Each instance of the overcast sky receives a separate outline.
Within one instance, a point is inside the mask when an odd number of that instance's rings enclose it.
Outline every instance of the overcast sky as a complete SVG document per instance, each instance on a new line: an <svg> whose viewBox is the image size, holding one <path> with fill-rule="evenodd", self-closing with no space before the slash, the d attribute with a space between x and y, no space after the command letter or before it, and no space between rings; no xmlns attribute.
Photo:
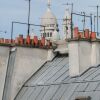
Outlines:
<svg viewBox="0 0 100 100"><path fill-rule="evenodd" d="M6 29L7 33L8 34L5 34L6 37L10 36L11 30L11 23L12 21L27 22L28 5L28 1L24 0L0 0L0 31L5 31ZM96 5L100 5L100 0L52 0L52 10L54 14L55 14L58 19L64 18L63 17L66 6L61 5L68 2L71 3L73 2L74 4L74 12L79 12L84 11L88 14L92 13L90 12L94 13L96 12L96 8L91 8L87 6ZM39 24L40 24L40 17L45 13L47 6L47 0L31 0L31 18L30 23ZM16 23L15 28L15 34L19 33L23 33L22 34L26 32L27 28L28 27L24 27L20 25L17 25ZM61 21L59 21L60 27L61 25ZM1 33L0 36L1 37L2 37Z"/></svg>

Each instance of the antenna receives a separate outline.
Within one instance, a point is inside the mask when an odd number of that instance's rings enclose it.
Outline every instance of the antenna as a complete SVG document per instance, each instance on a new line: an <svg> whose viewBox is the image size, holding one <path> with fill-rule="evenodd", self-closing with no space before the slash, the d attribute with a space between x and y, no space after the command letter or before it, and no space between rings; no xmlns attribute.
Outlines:
<svg viewBox="0 0 100 100"><path fill-rule="evenodd" d="M94 33L95 31L95 24L97 16L94 15ZM99 17L100 19L100 16L98 16Z"/></svg>
<svg viewBox="0 0 100 100"><path fill-rule="evenodd" d="M83 33L85 29L85 25L86 17L86 13L85 12L81 12L81 15L82 13L84 17L83 22Z"/></svg>
<svg viewBox="0 0 100 100"><path fill-rule="evenodd" d="M73 13L73 3L67 3L62 5L65 5L69 6L70 4L71 8L71 13Z"/></svg>
<svg viewBox="0 0 100 100"><path fill-rule="evenodd" d="M98 20L99 14L98 16L99 10L100 5L99 7L99 5L95 6L88 6L90 7L97 8L97 37L99 35L98 30L99 24Z"/></svg>
<svg viewBox="0 0 100 100"><path fill-rule="evenodd" d="M27 33L29 36L30 30L30 12L31 0L25 0L28 1L28 5L29 3L28 8L28 28Z"/></svg>

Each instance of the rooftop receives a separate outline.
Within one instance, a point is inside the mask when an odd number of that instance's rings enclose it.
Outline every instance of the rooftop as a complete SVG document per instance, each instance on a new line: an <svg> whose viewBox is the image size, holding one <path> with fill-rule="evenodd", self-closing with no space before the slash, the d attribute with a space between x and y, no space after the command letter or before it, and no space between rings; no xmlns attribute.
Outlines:
<svg viewBox="0 0 100 100"><path fill-rule="evenodd" d="M92 100L100 100L100 66L96 67L97 68L92 68L87 71L79 77L77 77L71 78L69 75L69 67L68 56L62 55L58 56L53 60L54 61L48 62L37 71L24 85L16 97L15 100L75 100L75 98L79 97L90 96Z"/></svg>

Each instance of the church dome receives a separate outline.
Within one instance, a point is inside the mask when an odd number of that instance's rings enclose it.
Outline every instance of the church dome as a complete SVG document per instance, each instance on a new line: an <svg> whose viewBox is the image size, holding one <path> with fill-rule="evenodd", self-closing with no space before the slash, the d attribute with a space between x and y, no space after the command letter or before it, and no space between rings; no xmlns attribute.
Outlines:
<svg viewBox="0 0 100 100"><path fill-rule="evenodd" d="M46 12L45 13L41 18L41 25L45 26L46 27L41 27L40 32L41 32L41 36L46 38L47 40L51 40L54 30L56 30L57 29L58 31L58 25L57 20L55 15L52 13L51 8L51 2L50 1L52 0L48 0L48 2L47 7L48 7Z"/></svg>
<svg viewBox="0 0 100 100"><path fill-rule="evenodd" d="M47 24L51 25L49 24L53 25L57 24L57 20L55 16L49 8L43 16L42 16L41 20L41 24L44 25L49 25Z"/></svg>

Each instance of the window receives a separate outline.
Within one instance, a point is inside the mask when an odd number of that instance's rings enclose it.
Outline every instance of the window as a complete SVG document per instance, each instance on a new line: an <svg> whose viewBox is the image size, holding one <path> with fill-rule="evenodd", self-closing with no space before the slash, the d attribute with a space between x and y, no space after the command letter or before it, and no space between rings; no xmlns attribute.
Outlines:
<svg viewBox="0 0 100 100"><path fill-rule="evenodd" d="M54 27L54 25L52 24L50 24L50 27Z"/></svg>
<svg viewBox="0 0 100 100"><path fill-rule="evenodd" d="M66 25L66 30L68 30L68 27Z"/></svg>
<svg viewBox="0 0 100 100"><path fill-rule="evenodd" d="M46 38L46 33L44 33L45 35Z"/></svg>
<svg viewBox="0 0 100 100"><path fill-rule="evenodd" d="M47 34L47 37L49 37L49 31Z"/></svg>
<svg viewBox="0 0 100 100"><path fill-rule="evenodd" d="M91 100L91 97L89 96L87 97L78 97L74 100Z"/></svg>
<svg viewBox="0 0 100 100"><path fill-rule="evenodd" d="M52 32L50 32L50 37L52 37Z"/></svg>
<svg viewBox="0 0 100 100"><path fill-rule="evenodd" d="M46 33L43 33L43 37L46 37Z"/></svg>

